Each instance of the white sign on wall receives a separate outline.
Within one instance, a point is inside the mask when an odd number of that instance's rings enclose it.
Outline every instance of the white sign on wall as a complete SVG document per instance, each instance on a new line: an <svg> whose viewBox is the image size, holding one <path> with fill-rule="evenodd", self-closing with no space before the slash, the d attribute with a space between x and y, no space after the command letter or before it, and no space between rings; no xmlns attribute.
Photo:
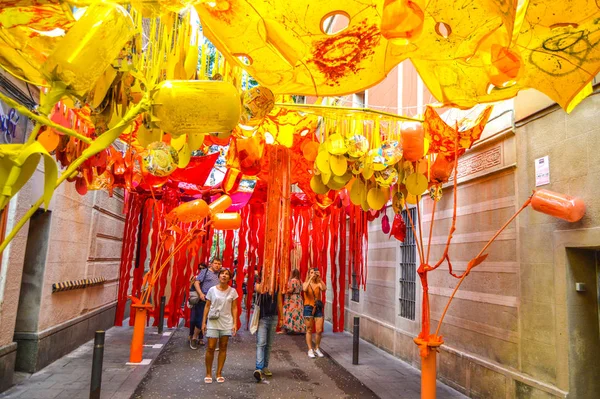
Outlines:
<svg viewBox="0 0 600 399"><path fill-rule="evenodd" d="M550 183L549 164L549 156L544 156L544 157L536 159L535 160L536 187L548 184Z"/></svg>

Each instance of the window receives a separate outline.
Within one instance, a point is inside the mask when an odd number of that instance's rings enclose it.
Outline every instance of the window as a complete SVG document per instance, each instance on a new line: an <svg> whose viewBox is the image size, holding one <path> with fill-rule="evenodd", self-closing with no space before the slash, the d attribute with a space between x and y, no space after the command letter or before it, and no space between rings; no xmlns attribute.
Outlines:
<svg viewBox="0 0 600 399"><path fill-rule="evenodd" d="M360 292L355 272L354 273L354 269L352 272L351 291L351 300L355 302L359 302L360 298Z"/></svg>
<svg viewBox="0 0 600 399"><path fill-rule="evenodd" d="M410 320L415 320L416 294L416 282L417 254L416 243L414 234L410 225L410 221L406 209L402 213L402 217L406 225L406 237L404 242L400 244L401 252L400 275L399 281L400 287L400 295L399 299L400 307L400 316ZM408 210L415 225L417 225L416 214L416 209L412 208Z"/></svg>
<svg viewBox="0 0 600 399"><path fill-rule="evenodd" d="M353 94L352 102L352 106L358 108L362 108L366 107L366 93L367 92L363 91L358 93Z"/></svg>

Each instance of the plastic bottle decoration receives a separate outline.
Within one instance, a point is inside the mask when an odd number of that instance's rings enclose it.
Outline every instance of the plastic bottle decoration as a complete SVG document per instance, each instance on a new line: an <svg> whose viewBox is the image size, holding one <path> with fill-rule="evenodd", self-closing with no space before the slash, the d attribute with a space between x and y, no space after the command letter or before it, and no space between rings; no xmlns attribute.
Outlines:
<svg viewBox="0 0 600 399"><path fill-rule="evenodd" d="M243 109L240 120L241 124L249 126L256 126L261 123L264 118L270 113L274 106L275 98L272 91L265 87L258 86L248 90L245 90L242 95L242 109Z"/></svg>
<svg viewBox="0 0 600 399"><path fill-rule="evenodd" d="M255 176L259 174L261 170L261 162L265 148L265 140L258 134L256 134L251 137L239 137L235 138L236 155L239 163L239 170L244 174L250 176Z"/></svg>
<svg viewBox="0 0 600 399"><path fill-rule="evenodd" d="M232 204L232 200L230 196L226 195L223 195L209 204L209 211L212 216L210 217L214 217L215 214L221 213L227 210Z"/></svg>
<svg viewBox="0 0 600 399"><path fill-rule="evenodd" d="M177 168L178 162L178 155L176 150L172 147L163 142L154 142L147 147L145 151L142 152L142 165L145 172L158 177L164 177L169 175Z"/></svg>
<svg viewBox="0 0 600 399"><path fill-rule="evenodd" d="M227 82L219 81L190 81L175 80L162 82L152 97L152 121L163 130L175 137L185 134L211 133L215 132L224 133L230 133L238 124L240 117L240 103L238 93L234 86Z"/></svg>
<svg viewBox="0 0 600 399"><path fill-rule="evenodd" d="M417 37L421 34L423 26L424 16L423 10L415 2L408 0L385 0L384 5L381 23L381 32L382 36L396 44L407 44L409 40Z"/></svg>
<svg viewBox="0 0 600 399"><path fill-rule="evenodd" d="M586 209L585 203L581 199L543 189L534 192L531 203L532 208L537 211L554 217L560 218L569 222L576 222L582 219L585 213Z"/></svg>
<svg viewBox="0 0 600 399"><path fill-rule="evenodd" d="M133 21L127 11L122 7L116 4L108 2L94 2L77 22L58 43L55 49L42 66L43 72L50 81L61 81L75 94L81 96L91 90L104 72L118 56L124 46L135 33Z"/></svg>
<svg viewBox="0 0 600 399"><path fill-rule="evenodd" d="M201 199L191 201L186 202L178 206L169 212L166 217L167 222L174 224L181 222L186 223L200 221L209 215L209 208L205 201Z"/></svg>
<svg viewBox="0 0 600 399"><path fill-rule="evenodd" d="M485 69L491 84L499 88L506 87L516 83L521 74L523 62L520 56L517 52L517 47L509 48L505 45L509 43L509 37L503 29L498 29L481 40L479 45L479 49Z"/></svg>
<svg viewBox="0 0 600 399"><path fill-rule="evenodd" d="M212 219L212 227L217 230L232 230L239 229L241 225L241 218L240 214L236 213L219 213L212 216L211 221Z"/></svg>
<svg viewBox="0 0 600 399"><path fill-rule="evenodd" d="M233 168L228 168L225 174L221 185L223 190L226 194L230 194L237 191L240 183L242 179L243 175L240 170Z"/></svg>
<svg viewBox="0 0 600 399"><path fill-rule="evenodd" d="M424 156L424 132L422 124L418 122L407 122L402 125L402 130L401 134L402 140L403 155L404 159L411 162L415 162Z"/></svg>
<svg viewBox="0 0 600 399"><path fill-rule="evenodd" d="M448 181L453 171L454 165L454 160L450 159L444 154L438 154L437 158L432 165L430 169L430 179L431 183L435 184L444 183Z"/></svg>

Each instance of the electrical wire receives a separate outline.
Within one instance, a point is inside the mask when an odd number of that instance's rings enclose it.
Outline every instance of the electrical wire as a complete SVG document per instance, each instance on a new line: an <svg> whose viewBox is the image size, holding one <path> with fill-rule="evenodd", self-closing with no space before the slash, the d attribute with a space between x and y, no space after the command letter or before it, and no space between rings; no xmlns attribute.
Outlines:
<svg viewBox="0 0 600 399"><path fill-rule="evenodd" d="M8 79L4 75L0 74L0 89L16 101L22 104L31 110L35 109L37 105L37 102L33 100L33 95L30 100L19 88Z"/></svg>

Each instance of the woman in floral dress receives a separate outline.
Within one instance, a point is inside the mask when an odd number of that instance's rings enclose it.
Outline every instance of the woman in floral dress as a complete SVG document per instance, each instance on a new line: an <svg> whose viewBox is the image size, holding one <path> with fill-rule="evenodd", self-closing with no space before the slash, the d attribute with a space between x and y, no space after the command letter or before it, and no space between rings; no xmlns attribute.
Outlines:
<svg viewBox="0 0 600 399"><path fill-rule="evenodd" d="M305 333L305 325L303 315L303 302L301 294L302 290L302 284L300 280L300 274L298 269L293 269L288 285L287 296L286 294L283 310L283 330L288 333Z"/></svg>

